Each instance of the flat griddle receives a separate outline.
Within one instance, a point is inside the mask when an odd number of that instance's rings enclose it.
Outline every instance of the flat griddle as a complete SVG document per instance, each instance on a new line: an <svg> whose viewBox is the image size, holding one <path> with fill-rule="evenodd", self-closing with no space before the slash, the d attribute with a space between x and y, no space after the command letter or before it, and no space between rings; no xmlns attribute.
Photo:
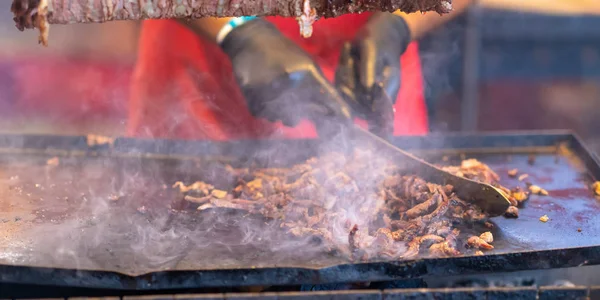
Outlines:
<svg viewBox="0 0 600 300"><path fill-rule="evenodd" d="M467 256L435 259L425 258L408 261L356 263L291 243L279 246L278 241L288 239L284 234L270 236L271 241L256 239L273 226L269 222L234 213L203 213L172 210L177 193L171 186L176 181L191 182L201 180L231 184L222 179L223 164L265 166L288 165L316 154L321 150L313 140L213 142L202 142L117 138L113 144L89 146L85 137L0 135L0 284L28 284L139 291L257 285L286 285L391 280L430 276L569 267L600 264L600 203L588 187L596 178L600 178L600 166L595 156L589 152L576 136L568 132L536 132L485 135L461 135L393 138L393 143L433 162L441 162L443 155L455 162L463 156L478 158L489 165L501 175L503 184L509 187L517 185L517 180L507 177L507 170L515 168L530 175L530 180L548 190L550 196L532 196L521 211L518 219L493 218L496 249L484 256ZM59 166L47 166L47 160L59 156ZM546 214L551 220L544 224L537 219ZM536 162L530 164L532 154Z"/></svg>

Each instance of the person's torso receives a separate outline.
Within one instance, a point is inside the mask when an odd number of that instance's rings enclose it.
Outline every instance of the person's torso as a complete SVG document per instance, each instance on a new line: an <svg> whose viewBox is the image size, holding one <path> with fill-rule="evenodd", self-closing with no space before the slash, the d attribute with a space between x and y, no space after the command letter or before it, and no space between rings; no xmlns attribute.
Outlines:
<svg viewBox="0 0 600 300"><path fill-rule="evenodd" d="M215 43L198 36L174 20L152 20L144 22L140 43L140 53L133 82L132 97L130 104L128 133L134 135L204 139L219 139L256 138L277 136L297 138L316 137L316 132L310 122L303 122L295 128L289 128L277 123L271 123L253 117L249 112L233 75L230 61ZM357 32L368 20L370 14L364 13L319 20L313 24L313 35L309 38L302 38L299 33L299 25L294 18L271 17L267 18L286 36L311 55L326 77L332 82L337 67L340 49L344 43L352 40ZM426 132L426 115L423 104L421 74L417 46L412 44L402 58L402 87L396 105L396 117L395 134L420 134Z"/></svg>

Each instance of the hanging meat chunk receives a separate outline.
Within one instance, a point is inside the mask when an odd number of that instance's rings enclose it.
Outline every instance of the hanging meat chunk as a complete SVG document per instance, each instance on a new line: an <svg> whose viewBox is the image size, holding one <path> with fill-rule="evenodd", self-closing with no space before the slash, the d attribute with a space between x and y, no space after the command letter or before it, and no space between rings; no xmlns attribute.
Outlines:
<svg viewBox="0 0 600 300"><path fill-rule="evenodd" d="M28 28L38 28L40 32L40 43L47 45L49 24L97 23L120 20L164 19L171 18L233 17L238 16L273 16L294 17L298 19L302 33L306 37L310 36L312 22L321 17L334 17L350 13L358 13L368 11L390 11L401 10L405 12L434 11L442 14L452 11L451 0L384 0L380 1L372 0L363 1L341 0L273 0L239 1L230 0L222 1L196 0L79 0L13 0L11 8L17 28L21 30Z"/></svg>

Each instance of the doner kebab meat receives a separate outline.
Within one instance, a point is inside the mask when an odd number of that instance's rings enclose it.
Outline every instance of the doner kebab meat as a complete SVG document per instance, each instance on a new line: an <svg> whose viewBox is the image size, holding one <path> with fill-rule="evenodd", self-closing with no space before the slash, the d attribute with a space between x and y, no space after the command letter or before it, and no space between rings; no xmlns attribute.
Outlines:
<svg viewBox="0 0 600 300"><path fill-rule="evenodd" d="M272 16L295 17L298 21L301 32L311 32L310 27L319 17L334 17L350 13L358 13L368 11L384 11L391 12L400 10L408 13L434 11L441 14L447 13L452 10L451 0L365 0L361 1L347 0L262 0L250 1L230 0L220 1L198 0L82 0L13 0L11 8L17 28L22 31L27 28L31 29L36 28L40 30L39 42L47 46L50 24L97 23L119 20L132 20L178 18L224 17L247 16Z"/></svg>
<svg viewBox="0 0 600 300"><path fill-rule="evenodd" d="M349 156L337 153L328 154L288 168L228 169L238 182L232 189L218 190L209 182L196 182L187 186L179 181L173 186L180 189L185 200L200 211L211 209L230 209L243 211L279 222L282 229L294 237L317 237L328 251L356 260L385 259L410 259L420 256L443 257L460 255L462 250L466 254L481 255L481 251L493 250L493 237L488 228L493 227L479 207L466 202L456 196L453 186L433 184L393 166L391 162L369 151L357 150ZM444 167L449 172L495 185L510 195L511 191L498 184L499 176L482 162L473 159L463 161L460 166ZM461 232L462 228L479 223L483 229L475 235Z"/></svg>

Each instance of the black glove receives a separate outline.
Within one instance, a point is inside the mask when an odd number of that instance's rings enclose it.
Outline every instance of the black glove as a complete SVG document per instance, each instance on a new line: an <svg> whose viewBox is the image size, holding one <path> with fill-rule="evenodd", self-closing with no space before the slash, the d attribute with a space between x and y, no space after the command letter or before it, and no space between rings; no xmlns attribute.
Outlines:
<svg viewBox="0 0 600 300"><path fill-rule="evenodd" d="M378 13L373 15L364 27L360 29L352 43L346 43L342 49L339 66L336 72L336 84L342 95L352 108L356 114L368 120L370 125L374 125L389 133L389 127L393 125L393 105L397 97L401 82L400 63L400 57L404 52L411 40L409 28L402 17L389 13Z"/></svg>
<svg viewBox="0 0 600 300"><path fill-rule="evenodd" d="M237 27L226 36L221 45L224 52L230 57L235 75L242 92L246 99L250 111L254 116L264 118L270 121L282 121L285 126L294 126L302 119L307 118L316 122L325 119L335 119L345 122L350 119L350 109L333 85L329 83L322 73L319 67L310 56L290 40L286 38L270 23L260 19L256 19Z"/></svg>

